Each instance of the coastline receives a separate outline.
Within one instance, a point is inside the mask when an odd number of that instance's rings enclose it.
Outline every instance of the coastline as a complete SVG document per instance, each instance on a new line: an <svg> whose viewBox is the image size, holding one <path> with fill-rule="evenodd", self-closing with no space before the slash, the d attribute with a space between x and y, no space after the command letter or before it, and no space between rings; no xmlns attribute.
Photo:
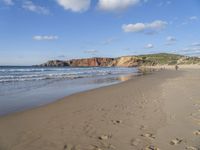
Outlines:
<svg viewBox="0 0 200 150"><path fill-rule="evenodd" d="M0 149L7 150L7 149L18 150L30 150L39 149L43 150L60 149L74 150L82 149L80 150L111 149L140 149L151 148L152 146L164 149L182 149L188 146L193 147L197 146L198 138L192 145L187 141L186 143L181 141L178 145L170 145L170 140L183 137L178 137L170 136L167 131L177 130L167 125L172 121L169 116L174 114L169 114L165 113L170 109L166 106L173 104L172 100L166 105L167 100L176 98L176 102L181 101L184 97L179 98L176 97L178 93L172 93L174 88L178 88L186 78L190 80L186 83L188 87L182 87L185 92L185 98L193 94L192 100L198 101L200 86L195 84L196 80L198 80L199 71L183 70L179 71L165 70L153 73L146 76L141 76L118 84L100 88L75 94L67 97L54 103L48 105L22 112L17 113L2 117L0 117ZM196 88L188 92L187 89L194 85ZM162 136L167 134L168 139ZM176 108L171 112L176 113ZM178 124L180 119L177 119ZM171 86L172 83L176 85ZM186 123L188 126L190 123Z"/></svg>

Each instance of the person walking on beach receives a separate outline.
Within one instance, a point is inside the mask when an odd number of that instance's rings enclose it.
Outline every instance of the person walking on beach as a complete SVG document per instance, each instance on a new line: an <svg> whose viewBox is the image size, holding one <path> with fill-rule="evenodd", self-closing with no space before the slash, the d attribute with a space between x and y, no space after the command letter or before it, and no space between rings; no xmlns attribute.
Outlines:
<svg viewBox="0 0 200 150"><path fill-rule="evenodd" d="M177 64L175 67L175 70L178 70L179 68Z"/></svg>

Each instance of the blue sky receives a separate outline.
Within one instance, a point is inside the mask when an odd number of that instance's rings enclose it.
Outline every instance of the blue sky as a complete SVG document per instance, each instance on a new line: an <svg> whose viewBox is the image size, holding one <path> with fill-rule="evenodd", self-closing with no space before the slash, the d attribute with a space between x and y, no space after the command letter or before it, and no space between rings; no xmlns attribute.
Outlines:
<svg viewBox="0 0 200 150"><path fill-rule="evenodd" d="M89 57L115 57L125 55L136 55L141 54L165 52L200 56L200 0L44 0L0 0L0 65L28 65L39 64L52 59L65 59Z"/></svg>

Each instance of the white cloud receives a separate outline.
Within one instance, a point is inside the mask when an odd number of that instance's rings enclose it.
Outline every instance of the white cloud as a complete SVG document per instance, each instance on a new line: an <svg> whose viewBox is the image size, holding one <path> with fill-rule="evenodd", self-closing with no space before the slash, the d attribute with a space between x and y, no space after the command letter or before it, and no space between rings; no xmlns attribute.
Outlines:
<svg viewBox="0 0 200 150"><path fill-rule="evenodd" d="M141 0L99 0L98 5L99 9L107 11L118 11L123 10L131 6L134 6L138 4Z"/></svg>
<svg viewBox="0 0 200 150"><path fill-rule="evenodd" d="M200 46L200 43L196 42L191 44L193 46Z"/></svg>
<svg viewBox="0 0 200 150"><path fill-rule="evenodd" d="M166 4L169 5L173 2L170 1L167 1Z"/></svg>
<svg viewBox="0 0 200 150"><path fill-rule="evenodd" d="M69 59L69 57L65 55L59 55L54 59L58 59L56 58L61 59Z"/></svg>
<svg viewBox="0 0 200 150"><path fill-rule="evenodd" d="M176 43L177 39L176 38L172 36L168 36L166 39L167 42L166 45L172 45Z"/></svg>
<svg viewBox="0 0 200 150"><path fill-rule="evenodd" d="M199 19L198 18L197 16L192 16L188 19L193 20L195 21Z"/></svg>
<svg viewBox="0 0 200 150"><path fill-rule="evenodd" d="M176 41L176 38L172 36L169 36L165 39L169 42L172 42Z"/></svg>
<svg viewBox="0 0 200 150"><path fill-rule="evenodd" d="M113 38L109 38L102 42L102 44L107 45L108 45L117 40L119 39L116 37L111 37Z"/></svg>
<svg viewBox="0 0 200 150"><path fill-rule="evenodd" d="M154 48L154 45L150 43L146 45L145 48L150 49L150 48Z"/></svg>
<svg viewBox="0 0 200 150"><path fill-rule="evenodd" d="M199 19L197 16L192 16L188 18L183 22L182 21L182 25L187 25L191 23L197 22Z"/></svg>
<svg viewBox="0 0 200 150"><path fill-rule="evenodd" d="M37 36L33 36L33 40L41 41L46 40L46 41L53 40L57 40L58 38L58 36L54 35L35 35Z"/></svg>
<svg viewBox="0 0 200 150"><path fill-rule="evenodd" d="M34 12L40 14L44 14L45 15L49 14L49 10L47 8L37 5L36 5L31 1L27 0L29 1L25 1L22 6L24 9Z"/></svg>
<svg viewBox="0 0 200 150"><path fill-rule="evenodd" d="M91 50L85 50L84 53L94 54L98 53L98 50L93 49Z"/></svg>
<svg viewBox="0 0 200 150"><path fill-rule="evenodd" d="M137 32L144 31L146 29L146 25L143 23L138 23L134 24L124 24L122 27L122 29L126 32Z"/></svg>
<svg viewBox="0 0 200 150"><path fill-rule="evenodd" d="M142 32L146 30L152 30L156 31L161 30L165 28L167 24L167 22L160 20L156 20L156 21L149 23L142 23L130 24L126 24L122 25L122 30L123 28L124 32Z"/></svg>
<svg viewBox="0 0 200 150"><path fill-rule="evenodd" d="M158 6L159 7L166 6L172 4L172 1L165 1L158 3L157 7Z"/></svg>
<svg viewBox="0 0 200 150"><path fill-rule="evenodd" d="M192 47L186 47L188 48L184 48L180 50L179 51L179 52L185 55L196 56L200 56L200 48L198 47L194 47L190 48Z"/></svg>
<svg viewBox="0 0 200 150"><path fill-rule="evenodd" d="M3 2L7 5L14 5L14 4L13 0L3 0Z"/></svg>
<svg viewBox="0 0 200 150"><path fill-rule="evenodd" d="M89 9L91 1L92 0L57 0L57 3L65 9L68 10L70 10L74 12L83 12Z"/></svg>

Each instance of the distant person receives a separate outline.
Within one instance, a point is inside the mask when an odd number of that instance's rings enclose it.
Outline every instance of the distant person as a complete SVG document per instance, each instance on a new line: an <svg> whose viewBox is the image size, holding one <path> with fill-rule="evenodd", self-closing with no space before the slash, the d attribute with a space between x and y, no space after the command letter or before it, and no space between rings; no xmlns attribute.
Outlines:
<svg viewBox="0 0 200 150"><path fill-rule="evenodd" d="M175 67L175 70L178 70L179 68L177 64Z"/></svg>

